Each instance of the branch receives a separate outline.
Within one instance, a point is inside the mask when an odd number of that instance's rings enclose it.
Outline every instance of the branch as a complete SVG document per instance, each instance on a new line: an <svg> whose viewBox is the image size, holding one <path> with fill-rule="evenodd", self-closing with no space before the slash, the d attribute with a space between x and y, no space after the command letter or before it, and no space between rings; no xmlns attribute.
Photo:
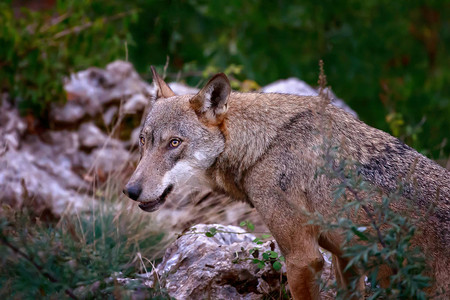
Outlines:
<svg viewBox="0 0 450 300"><path fill-rule="evenodd" d="M93 26L94 22L90 21L85 24L77 26L70 28L67 29L57 33L54 35L54 39L58 39L65 36L73 33L77 33L81 32L81 31ZM136 11L132 9L132 11L120 13L108 18L104 18L102 19L104 23L111 21L115 21L116 20L124 17L130 15Z"/></svg>
<svg viewBox="0 0 450 300"><path fill-rule="evenodd" d="M383 247L384 248L386 248L387 247L382 236L381 231L375 220L375 218L368 208L365 204L362 204L363 200L360 199L357 192L352 188L348 186L347 187L347 188L353 195L358 202L361 203L361 206L368 216L377 233L377 236L380 243Z"/></svg>

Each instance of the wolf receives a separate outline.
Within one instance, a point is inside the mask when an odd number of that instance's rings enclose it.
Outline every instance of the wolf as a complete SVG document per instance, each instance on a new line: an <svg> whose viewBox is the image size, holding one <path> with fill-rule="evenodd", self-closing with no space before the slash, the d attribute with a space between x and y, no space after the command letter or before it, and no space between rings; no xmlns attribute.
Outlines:
<svg viewBox="0 0 450 300"><path fill-rule="evenodd" d="M228 78L222 73L213 76L197 94L177 96L152 68L157 96L144 122L139 139L141 159L135 171L124 188L124 193L130 198L140 203L138 207L149 212L157 210L174 189L194 177L204 179L216 190L226 194L238 201L244 201L255 207L277 242L285 258L289 288L294 299L319 299L319 289L315 279L325 264L318 247L324 248L332 253L337 281L343 286L349 283L350 271L343 272L348 261L342 254L343 235L338 232L323 232L317 225L309 224L306 212L319 213L326 218L330 218L337 213L332 194L335 182L326 176L317 176L317 171L323 163L323 134L320 130L324 121L328 124L328 137L333 144L345 144L339 155L357 162L361 165L360 172L366 181L387 193L395 191L399 179L406 180L399 211L411 205L420 214L424 214L434 202L435 208L432 213L420 227L421 236L413 241L425 251L432 278L436 279L428 292L432 293L439 288L446 288L450 278L450 236L449 232L450 172L385 132L369 126L317 96L300 96L274 93L268 94L232 92Z"/></svg>

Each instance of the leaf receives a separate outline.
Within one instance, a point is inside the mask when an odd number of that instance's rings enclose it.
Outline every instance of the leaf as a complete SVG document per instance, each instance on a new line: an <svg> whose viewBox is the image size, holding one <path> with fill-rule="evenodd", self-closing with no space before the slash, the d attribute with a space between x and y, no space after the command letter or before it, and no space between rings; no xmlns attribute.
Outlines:
<svg viewBox="0 0 450 300"><path fill-rule="evenodd" d="M282 265L279 261L275 261L272 266L274 270L279 271L282 269Z"/></svg>
<svg viewBox="0 0 450 300"><path fill-rule="evenodd" d="M270 251L269 254L270 252L269 256L270 254L270 258L277 258L278 257L278 253L274 251Z"/></svg>
<svg viewBox="0 0 450 300"><path fill-rule="evenodd" d="M351 229L351 231L361 239L361 240L368 241L368 237L363 233L360 231L354 226L352 226Z"/></svg>

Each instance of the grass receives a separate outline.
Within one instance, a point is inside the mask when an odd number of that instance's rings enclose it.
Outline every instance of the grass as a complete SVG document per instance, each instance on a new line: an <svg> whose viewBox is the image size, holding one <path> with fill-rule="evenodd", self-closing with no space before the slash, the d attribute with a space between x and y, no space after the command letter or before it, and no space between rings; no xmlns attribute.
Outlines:
<svg viewBox="0 0 450 300"><path fill-rule="evenodd" d="M129 207L128 202L122 202L109 198L99 202L91 212L64 216L56 222L45 222L25 208L18 211L7 209L0 222L0 296L5 298L22 299L51 298L49 299L72 298L130 298L136 290L134 286L122 286L117 284L116 276L134 278L136 273L141 273L152 269L152 261L158 260L168 240L168 236L153 223L149 215ZM163 291L149 289L145 291L146 296L167 298Z"/></svg>

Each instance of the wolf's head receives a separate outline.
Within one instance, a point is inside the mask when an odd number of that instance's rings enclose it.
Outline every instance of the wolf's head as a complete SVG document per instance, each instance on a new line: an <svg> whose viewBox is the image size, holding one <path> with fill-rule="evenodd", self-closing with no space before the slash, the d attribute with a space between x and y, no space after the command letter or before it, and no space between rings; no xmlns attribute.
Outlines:
<svg viewBox="0 0 450 300"><path fill-rule="evenodd" d="M215 75L197 95L176 96L170 88L153 69L153 80L157 89L157 97L146 119L140 134L139 143L141 158L135 171L124 189L124 193L133 200L141 202L139 207L146 211L155 211L162 205L169 194L176 188L186 184L194 178L203 176L208 168L212 166L224 148L224 137L219 128L226 114L228 98L231 91L230 84L226 76L222 73Z"/></svg>

